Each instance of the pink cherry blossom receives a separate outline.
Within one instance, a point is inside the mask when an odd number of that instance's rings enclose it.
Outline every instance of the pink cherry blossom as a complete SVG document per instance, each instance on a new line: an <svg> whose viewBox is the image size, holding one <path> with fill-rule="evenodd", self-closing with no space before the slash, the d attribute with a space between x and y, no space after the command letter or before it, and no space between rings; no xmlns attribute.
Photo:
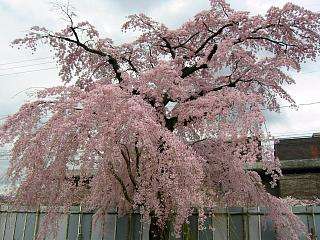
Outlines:
<svg viewBox="0 0 320 240"><path fill-rule="evenodd" d="M57 32L38 26L32 27L26 36L12 42L13 46L25 47L35 51L40 44L51 47L60 70L60 77L67 84L40 91L36 101L26 103L0 127L0 144L13 143L12 156L7 174L14 187L13 195L17 204L34 206L40 204L49 206L52 211L79 203L100 213L112 208L117 208L121 214L139 210L145 219L150 218L159 225L154 231L160 231L171 221L177 234L190 214L197 208L203 222L205 209L217 206L265 206L277 230L279 239L298 239L305 227L291 211L287 202L267 193L258 174L246 168L260 161L274 180L273 185L281 175L279 160L273 157L272 149L263 149L260 143L269 137L261 130L264 123L263 109L278 110L278 99L282 98L294 104L293 100L282 87L283 83L294 84L287 71L299 71L303 62L314 59L319 55L320 29L320 15L293 4L287 4L282 8L273 7L263 16L253 16L247 12L234 11L224 0L211 0L211 9L202 11L177 29L172 30L142 14L129 16L122 30L138 30L142 33L136 41L116 46L110 38L101 38L97 30L88 22L74 23L74 13L64 10L63 13L71 20L65 28ZM74 182L74 176L81 178Z"/></svg>

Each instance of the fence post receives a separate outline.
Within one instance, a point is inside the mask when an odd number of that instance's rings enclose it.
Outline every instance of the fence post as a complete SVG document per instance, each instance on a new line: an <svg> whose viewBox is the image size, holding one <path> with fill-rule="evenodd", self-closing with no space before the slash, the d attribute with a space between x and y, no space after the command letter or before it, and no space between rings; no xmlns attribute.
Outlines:
<svg viewBox="0 0 320 240"><path fill-rule="evenodd" d="M311 238L313 240L317 240L317 228L315 220L314 207L315 206L311 206L312 208L311 207L312 215L312 222L313 228L311 230L311 235L312 233Z"/></svg>
<svg viewBox="0 0 320 240"><path fill-rule="evenodd" d="M25 211L24 222L24 226L22 238L23 240L25 236L25 232L27 223L27 217L28 213L29 212Z"/></svg>
<svg viewBox="0 0 320 240"><path fill-rule="evenodd" d="M246 240L250 240L250 235L249 222L249 218L250 216L248 211L248 207L246 207L242 208L246 211L245 212L243 215L244 220L245 218L244 223L244 231L245 229L244 233L245 233L244 237Z"/></svg>
<svg viewBox="0 0 320 240"><path fill-rule="evenodd" d="M37 234L39 229L40 217L40 206L38 206L36 210L36 214L35 212L36 216L34 230L33 239L36 239Z"/></svg>
<svg viewBox="0 0 320 240"><path fill-rule="evenodd" d="M80 204L79 209L79 213L78 211L79 216L78 221L78 235L77 239L80 240L84 239L83 238L82 229L82 208Z"/></svg>

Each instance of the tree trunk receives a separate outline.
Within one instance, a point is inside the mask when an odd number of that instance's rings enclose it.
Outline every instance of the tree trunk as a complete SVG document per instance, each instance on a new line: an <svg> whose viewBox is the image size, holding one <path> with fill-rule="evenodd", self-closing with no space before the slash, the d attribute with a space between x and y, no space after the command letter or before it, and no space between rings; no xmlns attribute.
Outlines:
<svg viewBox="0 0 320 240"><path fill-rule="evenodd" d="M170 222L166 222L165 226L164 227L160 227L157 221L158 220L152 213L151 218L151 220L149 234L149 240L169 240L170 238Z"/></svg>

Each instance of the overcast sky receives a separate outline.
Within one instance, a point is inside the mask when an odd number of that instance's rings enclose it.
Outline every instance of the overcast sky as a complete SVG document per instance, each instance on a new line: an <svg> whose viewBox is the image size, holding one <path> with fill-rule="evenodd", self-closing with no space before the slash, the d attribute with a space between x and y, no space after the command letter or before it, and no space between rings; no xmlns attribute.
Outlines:
<svg viewBox="0 0 320 240"><path fill-rule="evenodd" d="M0 32L0 119L17 111L20 105L25 101L31 90L60 84L55 64L50 57L50 52L43 48L39 53L32 55L30 51L20 50L9 47L10 41L23 35L30 26L41 25L55 30L65 22L53 11L49 1L43 0L0 0L0 21L2 26ZM125 42L131 40L133 35L121 33L120 28L128 14L143 12L173 28L177 27L198 12L209 7L209 0L160 0L156 1L144 0L80 0L69 1L75 8L80 20L89 20L105 36L111 37L117 42ZM280 114L274 113L266 113L268 130L277 136L288 136L305 135L320 131L320 103L311 105L300 106L298 110L283 108ZM306 63L300 73L294 74L297 84L286 88L298 104L304 104L320 102L320 84L319 80L320 72L320 60L319 63ZM282 6L286 1L280 0L233 0L228 2L235 8L250 11L255 14L264 14L269 7L273 5ZM309 0L299 1L295 0L294 2L314 11L320 11L320 0ZM0 169L7 164L0 161Z"/></svg>

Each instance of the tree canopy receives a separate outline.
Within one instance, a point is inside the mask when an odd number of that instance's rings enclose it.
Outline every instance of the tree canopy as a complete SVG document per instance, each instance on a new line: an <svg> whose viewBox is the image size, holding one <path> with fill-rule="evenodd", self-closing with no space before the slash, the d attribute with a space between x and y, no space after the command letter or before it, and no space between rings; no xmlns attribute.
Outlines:
<svg viewBox="0 0 320 240"><path fill-rule="evenodd" d="M59 75L65 84L39 91L36 100L25 103L16 114L12 115L0 127L0 144L14 143L7 175L16 188L13 193L16 202L25 205L46 205L54 209L60 206L70 206L76 202L100 211L115 207L125 214L138 209L145 219L152 217L161 228L169 221L174 222L176 232L196 208L202 221L205 217L204 211L215 206L265 206L278 232L279 239L297 239L304 227L284 201L267 193L259 175L245 167L260 161L276 182L281 173L279 162L273 155L272 149L263 148L260 144L267 136L262 127L265 121L263 110L277 111L279 98L295 103L283 88L283 84L294 84L289 71L299 71L302 63L308 60L315 60L319 53L320 15L290 3L281 8L271 7L264 16L234 10L223 0L212 0L210 9L202 11L176 29L172 29L142 14L129 16L123 27L123 31L132 30L141 32L137 40L116 46L110 38L102 38L94 26L87 22L76 22L77 16L67 7L61 7L61 11L68 20L67 26L56 33L44 27L34 26L25 37L13 41L14 46L24 46L35 51L39 45L46 45L53 51L60 70ZM73 173L79 177L79 181L69 181Z"/></svg>

